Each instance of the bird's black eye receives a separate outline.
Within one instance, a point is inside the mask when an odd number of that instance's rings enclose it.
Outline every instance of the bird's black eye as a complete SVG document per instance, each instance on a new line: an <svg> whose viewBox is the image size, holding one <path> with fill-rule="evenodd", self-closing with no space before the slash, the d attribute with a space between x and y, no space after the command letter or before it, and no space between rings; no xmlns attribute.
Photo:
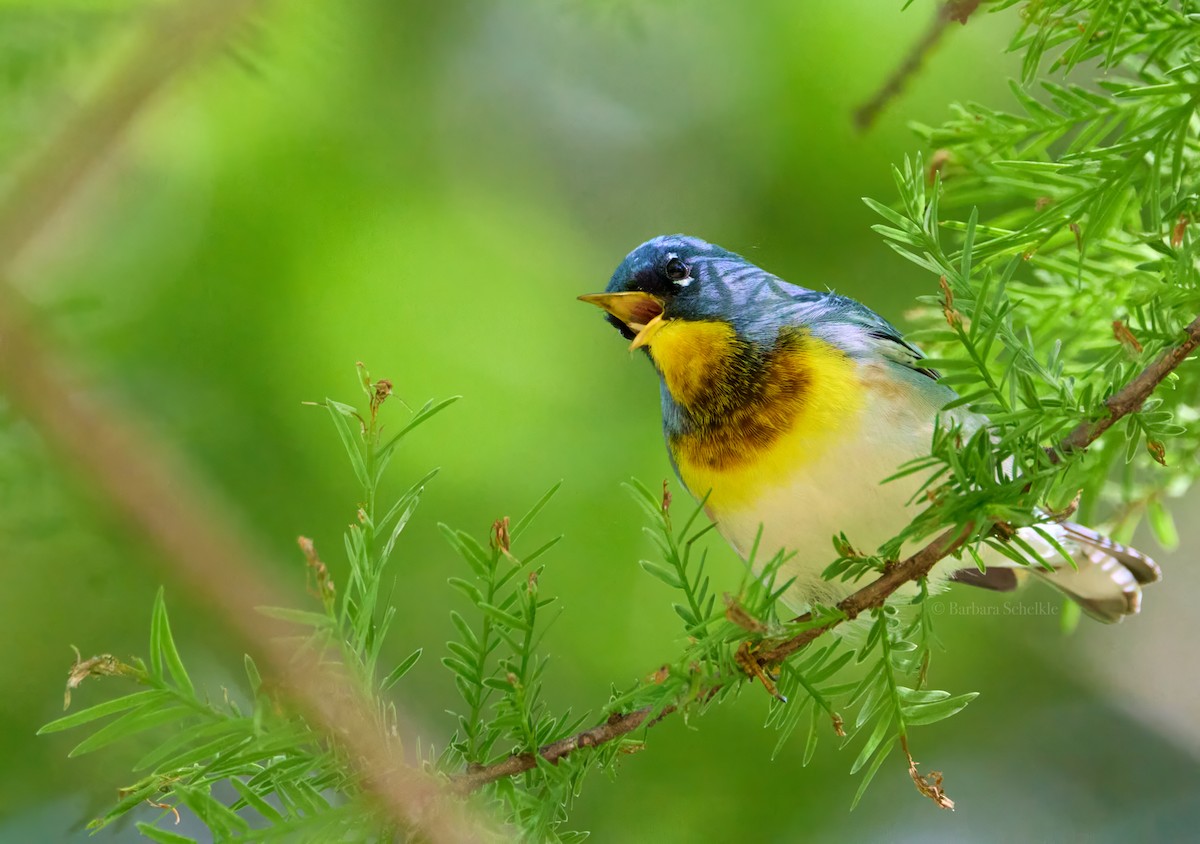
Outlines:
<svg viewBox="0 0 1200 844"><path fill-rule="evenodd" d="M678 282L688 277L688 267L680 258L672 256L667 262L664 269L666 277L672 281Z"/></svg>

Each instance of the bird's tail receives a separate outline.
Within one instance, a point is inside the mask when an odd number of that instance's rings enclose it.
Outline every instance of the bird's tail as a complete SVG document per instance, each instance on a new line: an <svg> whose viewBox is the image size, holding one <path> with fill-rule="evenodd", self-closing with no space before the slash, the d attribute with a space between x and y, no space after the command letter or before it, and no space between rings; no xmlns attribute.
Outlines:
<svg viewBox="0 0 1200 844"><path fill-rule="evenodd" d="M1028 567L1028 571L1060 591L1080 606L1089 616L1107 623L1118 622L1140 610L1141 586L1161 580L1161 569L1151 558L1134 549L1122 545L1082 525L1065 522L1041 526L1071 555L1072 566L1041 534L1029 529L1023 529L1019 535L1056 569L1048 571L1036 564ZM1017 586L1017 571L1008 567L1013 563L997 561L998 565L983 572L972 570L957 572L951 579L1005 592Z"/></svg>

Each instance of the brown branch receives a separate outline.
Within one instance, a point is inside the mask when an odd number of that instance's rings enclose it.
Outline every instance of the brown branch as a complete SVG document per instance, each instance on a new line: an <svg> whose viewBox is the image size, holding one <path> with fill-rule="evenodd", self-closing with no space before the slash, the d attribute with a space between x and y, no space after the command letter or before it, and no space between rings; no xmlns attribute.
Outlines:
<svg viewBox="0 0 1200 844"><path fill-rule="evenodd" d="M937 563L962 547L974 533L974 523L949 529L908 558L888 567L883 575L840 602L837 606L845 615L824 625L811 628L756 653L760 663L766 665L777 664L804 647L829 630L845 621L852 620L863 612L883 605L887 598L904 584L926 576ZM813 620L810 613L795 620L800 623Z"/></svg>
<svg viewBox="0 0 1200 844"><path fill-rule="evenodd" d="M1164 379L1200 346L1200 316L1185 328L1185 340L1163 352L1123 389L1105 401L1107 415L1096 421L1085 420L1078 425L1058 444L1057 453L1051 452L1051 458L1058 463L1058 454L1066 454L1086 448L1123 416L1140 409L1145 401Z"/></svg>
<svg viewBox="0 0 1200 844"><path fill-rule="evenodd" d="M631 733L643 725L652 726L678 709L674 704L661 710L657 716L647 722L653 711L653 707L646 707L623 714L614 714L605 723L542 747L538 753L544 760L553 763L579 749L595 747L611 742ZM453 789L462 794L467 794L491 782L516 775L532 769L536 766L536 757L531 753L513 755L493 765L475 767L453 779Z"/></svg>
<svg viewBox="0 0 1200 844"><path fill-rule="evenodd" d="M982 0L948 0L940 6L934 19L918 41L913 45L901 63L889 76L875 94L854 112L854 124L859 131L865 131L872 126L882 111L890 102L901 94L908 82L919 70L924 61L941 40L951 21L965 24Z"/></svg>
<svg viewBox="0 0 1200 844"><path fill-rule="evenodd" d="M937 563L962 548L976 532L976 524L969 523L947 530L911 556L888 567L882 576L850 595L837 605L843 615L827 623L809 628L789 638L768 643L752 653L759 665L768 667L782 662L830 630L870 609L882 606L888 597L904 584L926 576ZM1105 402L1109 415L1100 421L1082 423L1056 446L1058 453L1067 453L1090 445L1119 419L1141 407L1152 391L1200 345L1200 316L1186 328L1186 339L1165 351L1123 388ZM654 709L646 707L624 714L613 714L604 724L541 748L538 754L552 763L581 748L592 747L619 739L644 726L652 726L678 708L668 705L654 720L646 721ZM454 778L454 790L467 793L496 780L519 774L536 766L536 760L532 752L512 756L491 765L474 768ZM710 697L733 680L726 679L709 686L702 696ZM798 624L814 620L810 613L795 619Z"/></svg>

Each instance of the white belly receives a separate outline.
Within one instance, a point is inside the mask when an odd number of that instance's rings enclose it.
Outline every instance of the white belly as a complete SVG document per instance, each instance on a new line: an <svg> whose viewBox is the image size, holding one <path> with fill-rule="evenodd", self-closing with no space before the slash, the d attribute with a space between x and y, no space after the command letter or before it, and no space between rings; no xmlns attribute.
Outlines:
<svg viewBox="0 0 1200 844"><path fill-rule="evenodd" d="M822 573L837 557L832 537L843 532L853 547L864 554L875 554L881 544L895 537L915 517L921 502L907 505L925 478L922 472L883 484L904 462L928 454L934 422L930 407L911 403L906 399L874 396L862 414L862 424L849 427L847 434L778 485L766 488L748 505L733 512L711 512L719 530L744 559L749 555L761 524L763 532L755 562L755 573L780 550L796 553L780 572L780 581L796 578L783 600L799 613L813 603L834 604L866 583L823 580Z"/></svg>

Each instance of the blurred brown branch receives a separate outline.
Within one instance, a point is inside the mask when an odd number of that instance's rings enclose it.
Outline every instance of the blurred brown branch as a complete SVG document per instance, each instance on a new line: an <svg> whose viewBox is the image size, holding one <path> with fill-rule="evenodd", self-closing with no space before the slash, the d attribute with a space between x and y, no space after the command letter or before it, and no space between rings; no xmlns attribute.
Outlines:
<svg viewBox="0 0 1200 844"><path fill-rule="evenodd" d="M977 525L969 523L947 530L911 556L888 567L883 575L846 598L837 605L843 616L824 624L811 627L791 637L763 643L747 652L757 667L769 670L835 627L870 609L882 606L888 597L906 583L925 577L938 562L962 548L976 532ZM1200 345L1200 316L1185 328L1185 339L1165 351L1130 382L1104 403L1109 415L1098 421L1084 421L1058 444L1055 451L1062 454L1086 448L1121 418L1137 410L1158 385ZM615 713L603 724L541 748L539 754L552 763L581 748L593 747L622 738L643 726L652 726L678 709L672 705L664 708L652 719L653 708L647 707L623 714ZM536 766L534 754L515 755L491 765L471 770L454 779L455 790L465 793L502 778L521 773ZM731 678L720 682L701 693L701 697L709 697L729 682L740 682ZM810 612L794 620L800 624L814 621Z"/></svg>
<svg viewBox="0 0 1200 844"><path fill-rule="evenodd" d="M854 123L858 130L865 131L872 126L884 108L894 99L900 95L910 79L916 74L927 57L940 42L950 24L956 22L965 24L983 0L945 0L939 7L934 19L918 41L912 46L905 57L871 98L854 112Z"/></svg>
<svg viewBox="0 0 1200 844"><path fill-rule="evenodd" d="M354 685L336 668L312 655L301 656L278 638L279 630L254 607L290 603L262 574L264 556L255 549L216 494L192 474L181 455L140 425L137 419L77 382L69 362L46 336L38 315L11 285L11 268L19 255L92 174L155 95L190 63L218 48L262 3L258 0L189 1L152 9L124 60L92 96L64 118L59 129L34 156L0 208L0 378L14 407L36 425L44 439L87 479L107 505L156 548L166 574L185 586L191 597L212 606L259 657L313 724L346 749L362 773L363 783L399 829L419 828L423 838L439 842L480 841L487 833L446 790L443 784L403 763L393 743L386 739L369 705L353 693Z"/></svg>
<svg viewBox="0 0 1200 844"><path fill-rule="evenodd" d="M34 151L0 206L0 275L7 275L16 259L107 157L136 118L177 73L194 60L221 47L233 31L267 3L263 0L209 0L199 3L180 2L151 8L131 47L95 93L66 114L41 148Z"/></svg>

